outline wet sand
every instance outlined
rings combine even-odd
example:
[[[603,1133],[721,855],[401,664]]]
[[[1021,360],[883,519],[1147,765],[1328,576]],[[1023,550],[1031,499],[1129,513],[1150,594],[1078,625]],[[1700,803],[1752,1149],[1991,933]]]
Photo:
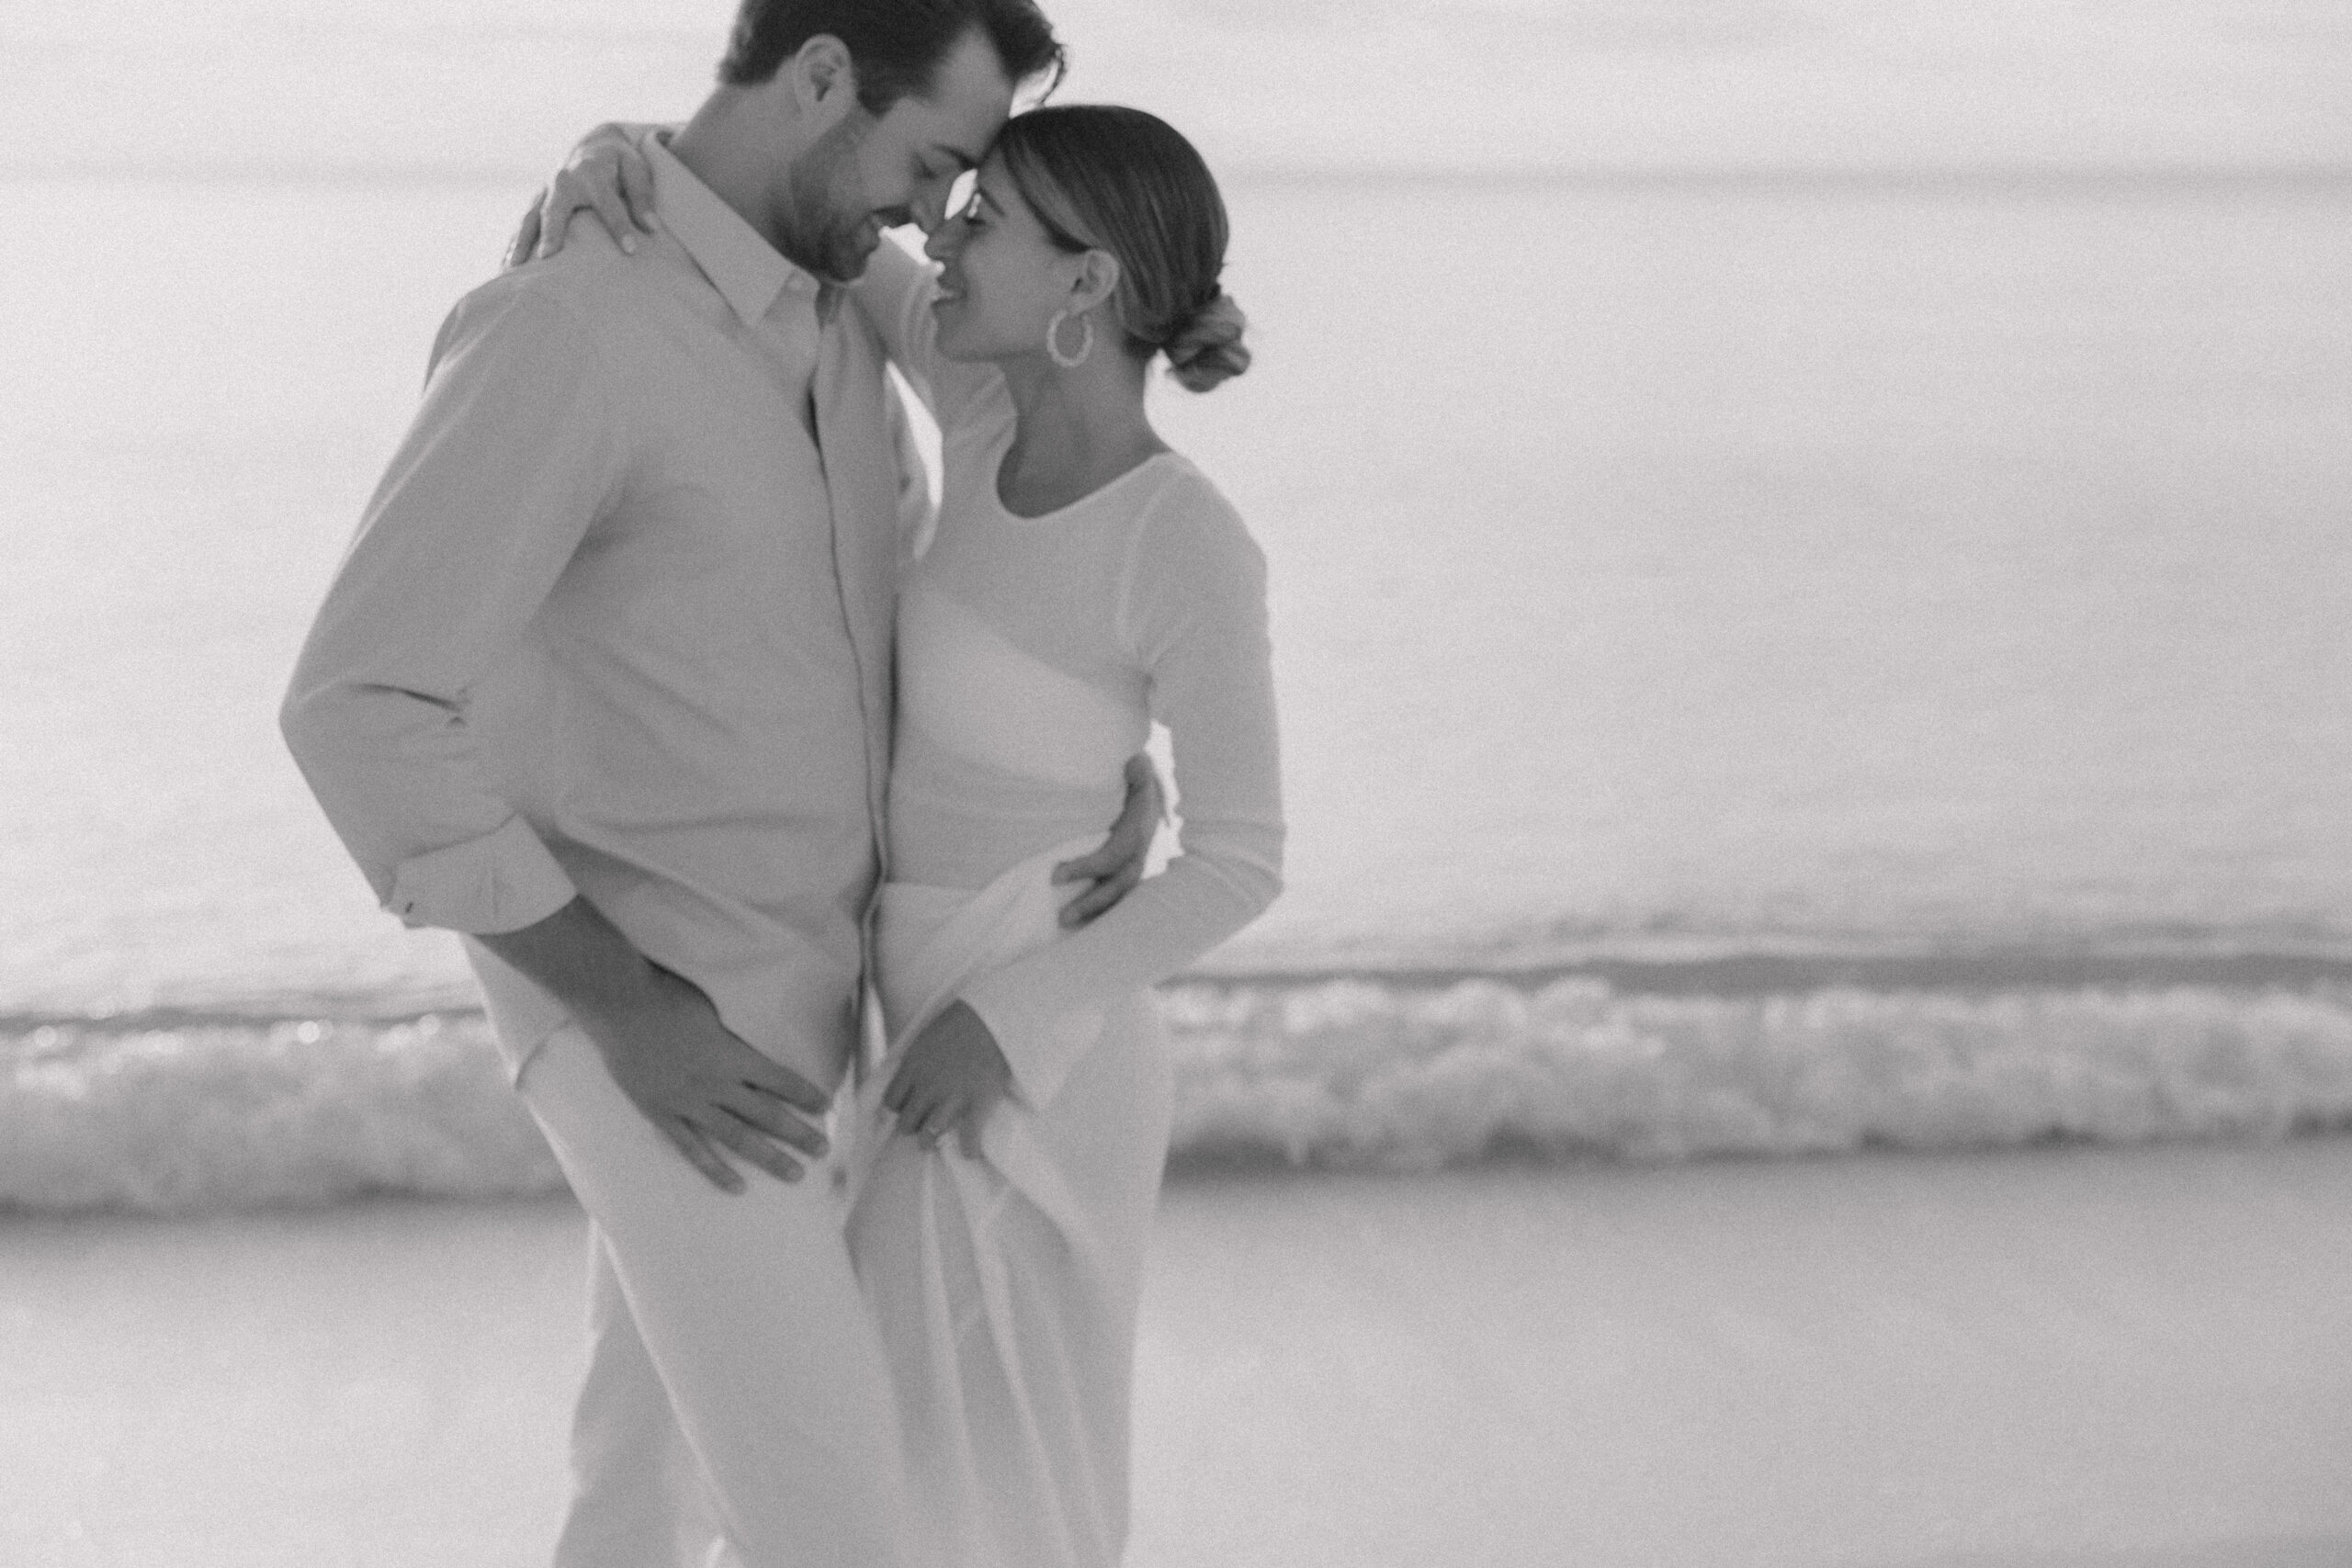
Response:
[[[1395,1568],[1511,1563],[1849,1568],[2310,1568],[2352,1559],[2352,1138],[2242,1145],[1486,1170],[1418,1179],[1250,1177],[1183,1181],[1164,1203],[1139,1350],[1134,1568]],[[563,1431],[577,1368],[582,1217],[561,1201],[484,1206],[402,1203],[204,1221],[16,1219],[0,1225],[0,1561],[28,1568],[318,1568],[328,1564],[503,1568],[543,1563],[561,1506]]]

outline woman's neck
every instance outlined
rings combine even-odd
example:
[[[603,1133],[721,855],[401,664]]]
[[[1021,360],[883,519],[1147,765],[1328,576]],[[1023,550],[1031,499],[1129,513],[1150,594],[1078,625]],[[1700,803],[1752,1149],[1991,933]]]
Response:
[[[999,501],[1018,514],[1037,515],[1063,507],[1098,490],[1167,447],[1149,424],[1145,407],[1145,367],[1126,355],[1099,345],[1088,363],[1072,370],[1032,359],[1000,365],[1016,409],[1016,431],[998,475]]]

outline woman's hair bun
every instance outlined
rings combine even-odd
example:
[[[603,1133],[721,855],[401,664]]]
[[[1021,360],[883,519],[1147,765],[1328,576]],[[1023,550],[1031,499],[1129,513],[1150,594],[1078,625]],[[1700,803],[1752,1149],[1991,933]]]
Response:
[[[1252,361],[1250,353],[1241,341],[1247,328],[1247,317],[1230,296],[1221,291],[1180,323],[1162,346],[1174,378],[1193,392],[1205,392],[1227,378],[1242,374]]]

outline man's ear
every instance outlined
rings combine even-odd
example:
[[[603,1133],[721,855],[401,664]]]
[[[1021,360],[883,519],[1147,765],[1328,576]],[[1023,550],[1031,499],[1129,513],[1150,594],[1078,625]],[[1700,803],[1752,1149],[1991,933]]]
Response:
[[[824,127],[831,126],[857,106],[855,64],[845,44],[836,36],[820,33],[807,39],[783,69],[789,73],[794,97],[801,112]]]

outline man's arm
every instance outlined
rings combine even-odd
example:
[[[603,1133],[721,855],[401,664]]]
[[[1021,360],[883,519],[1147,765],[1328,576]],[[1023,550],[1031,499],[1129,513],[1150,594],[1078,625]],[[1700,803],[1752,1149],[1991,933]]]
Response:
[[[1130,758],[1124,768],[1127,792],[1123,807],[1103,844],[1089,854],[1057,864],[1051,876],[1055,884],[1091,881],[1095,885],[1073,899],[1060,911],[1060,924],[1068,930],[1081,927],[1116,905],[1143,878],[1156,829],[1167,817],[1165,791],[1149,756],[1140,751]]]
[[[468,716],[473,690],[524,635],[616,485],[619,446],[593,349],[555,302],[514,288],[478,291],[455,310],[436,344],[423,405],[379,484],[308,633],[279,716],[287,742],[321,807],[387,908],[409,924],[477,932],[513,930],[549,914],[575,894],[569,878],[491,777]]]
[[[741,1188],[719,1146],[789,1179],[799,1168],[771,1138],[814,1151],[823,1141],[791,1108],[822,1111],[823,1095],[725,1032],[699,990],[653,966],[583,899],[537,833],[493,783],[469,720],[470,693],[521,637],[616,487],[623,448],[593,346],[557,302],[512,288],[479,292],[458,309],[437,342],[423,409],[388,469],[304,644],[280,716],[288,743],[327,816],[387,908],[409,924],[469,932],[556,996],[590,1033],[625,1092],[719,1187]]]
[[[553,914],[516,931],[476,935],[490,951],[558,998],[597,1048],[617,1086],[644,1116],[715,1185],[730,1193],[743,1190],[744,1181],[720,1151],[729,1151],[785,1181],[799,1180],[803,1168],[778,1143],[820,1157],[828,1145],[809,1119],[823,1116],[829,1099],[817,1086],[757,1052],[726,1029],[706,995],[690,982],[651,963],[586,898],[575,897]]]

